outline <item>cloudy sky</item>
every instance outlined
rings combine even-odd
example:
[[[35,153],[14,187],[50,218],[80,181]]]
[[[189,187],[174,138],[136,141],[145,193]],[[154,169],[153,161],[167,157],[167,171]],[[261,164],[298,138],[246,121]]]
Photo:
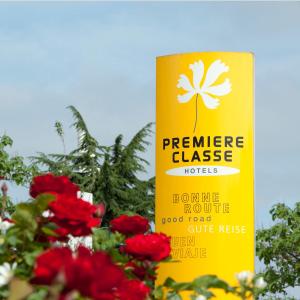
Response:
[[[77,107],[85,118],[92,133],[104,144],[112,144],[116,134],[123,133],[128,141],[146,122],[155,121],[155,56],[181,52],[214,50],[235,51],[253,51],[256,56],[256,193],[257,227],[270,223],[268,211],[275,202],[284,201],[292,206],[300,197],[299,171],[300,161],[300,138],[298,133],[300,101],[300,3],[257,3],[228,2],[224,3],[156,3],[0,3],[0,134],[5,132],[15,140],[14,152],[27,156],[39,151],[50,152],[61,151],[62,147],[53,129],[54,122],[61,119],[67,127],[71,122],[71,116],[65,107],[71,104]],[[154,145],[145,156],[150,160],[149,176],[154,175]],[[73,132],[67,129],[67,143],[70,150],[74,145],[75,137]]]

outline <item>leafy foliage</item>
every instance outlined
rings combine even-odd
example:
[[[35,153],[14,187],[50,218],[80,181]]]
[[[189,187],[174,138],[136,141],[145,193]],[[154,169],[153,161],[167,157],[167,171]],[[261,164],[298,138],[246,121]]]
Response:
[[[79,112],[73,105],[68,109],[72,112],[74,120],[72,127],[76,130],[78,138],[78,147],[67,154],[50,154],[38,153],[38,155],[32,158],[34,164],[39,166],[43,172],[51,172],[57,175],[65,175],[70,177],[73,182],[79,185],[82,191],[93,193],[95,203],[104,202],[106,205],[106,212],[104,224],[108,224],[109,220],[123,213],[137,213],[152,219],[154,214],[154,178],[147,180],[141,180],[138,176],[141,172],[145,172],[145,166],[149,163],[139,155],[145,152],[149,143],[146,138],[151,134],[152,123],[148,124],[137,133],[127,145],[123,145],[123,135],[118,135],[113,146],[103,146],[91,135],[83,118]],[[64,131],[61,122],[56,122],[55,127],[58,134],[63,143],[65,150],[64,139]]]
[[[29,167],[26,164],[23,157],[16,155],[12,156],[7,152],[7,148],[12,147],[13,143],[12,139],[6,135],[2,135],[0,138],[0,178],[3,179],[15,182],[18,185],[23,185],[30,182],[32,177],[32,174],[35,173],[36,169],[34,166]]]
[[[300,202],[298,202],[293,210],[284,204],[278,204],[274,206],[270,212],[275,225],[267,229],[262,229],[257,231],[256,240],[256,250],[258,258],[265,264],[265,268],[263,275],[268,283],[267,291],[270,293],[280,293],[287,294],[286,289],[289,287],[293,287],[300,286]]]
[[[211,288],[224,290],[226,293],[230,292],[235,293],[235,288],[229,286],[225,281],[221,280],[215,275],[205,275],[199,277],[195,279],[191,282],[177,282],[173,279],[169,277],[165,281],[162,286],[166,287],[168,290],[166,295],[166,299],[170,300],[181,299],[180,292],[185,291],[192,291],[191,299],[197,299],[197,295],[203,295],[207,300],[215,296],[213,292],[210,290]],[[163,294],[161,299],[165,299]]]
[[[17,263],[18,267],[15,273],[20,279],[30,278],[35,259],[41,252],[49,246],[48,242],[39,241],[39,237],[43,232],[43,227],[36,221],[42,218],[42,214],[47,208],[49,203],[55,198],[49,195],[41,195],[36,199],[26,202],[18,204],[15,211],[12,216],[13,226],[7,230],[7,232],[3,235],[0,234],[1,245],[0,243],[0,265],[4,263]],[[0,300],[2,295],[5,295],[5,287],[0,290]]]
[[[236,296],[237,298],[245,300],[254,298],[255,300],[262,293],[263,289],[257,286],[257,280],[262,277],[257,276],[253,276],[252,280],[238,280],[239,284],[236,286],[231,286],[226,282],[219,278],[215,275],[203,275],[196,278],[190,282],[177,282],[172,278],[167,278],[164,283],[156,288],[154,292],[154,299],[169,300],[183,300],[182,292],[188,292],[190,300],[205,299],[211,299],[215,297],[216,290],[220,290],[227,294],[231,294]]]
[[[24,185],[29,183],[33,175],[37,170],[35,166],[28,166],[24,161],[24,157],[16,155],[14,156],[10,155],[7,148],[11,148],[13,145],[13,141],[10,137],[6,135],[2,135],[0,138],[0,180],[12,182],[18,185]],[[8,195],[7,192],[8,187],[4,182],[1,186],[2,194],[0,197],[0,215],[2,218],[14,212],[14,208],[13,202]]]

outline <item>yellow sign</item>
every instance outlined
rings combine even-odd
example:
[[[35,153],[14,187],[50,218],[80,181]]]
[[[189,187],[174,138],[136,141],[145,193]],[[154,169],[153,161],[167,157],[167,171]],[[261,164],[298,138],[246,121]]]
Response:
[[[236,284],[235,273],[245,270],[254,271],[254,174],[253,135],[253,111],[254,107],[253,94],[253,78],[254,72],[253,55],[249,53],[209,52],[171,55],[157,58],[156,167],[156,231],[166,233],[172,237],[172,256],[178,263],[161,263],[158,280],[159,283],[169,276],[179,281],[186,281],[205,274],[215,274],[232,284]],[[233,296],[227,296],[219,294],[217,299],[237,299]]]

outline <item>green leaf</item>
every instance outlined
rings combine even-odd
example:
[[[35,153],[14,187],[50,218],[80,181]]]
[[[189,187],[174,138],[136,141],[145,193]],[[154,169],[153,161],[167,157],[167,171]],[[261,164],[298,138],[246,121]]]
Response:
[[[6,238],[6,242],[10,245],[14,247],[23,242],[21,240],[18,236],[19,236],[19,228],[15,227],[16,228],[11,228],[9,232],[7,233]]]
[[[163,286],[159,286],[155,288],[152,294],[153,294],[154,298],[158,300],[162,300],[164,295],[163,288]]]
[[[33,204],[36,209],[35,212],[37,215],[41,215],[44,211],[48,209],[49,203],[50,203],[56,199],[56,198],[54,195],[50,194],[41,194],[34,200],[32,204]]]
[[[28,297],[27,298],[26,300],[42,300],[46,299],[46,298],[48,294],[48,293],[47,289],[43,288],[42,288],[40,289],[39,289],[35,291]]]
[[[215,275],[205,275],[197,278],[193,281],[193,285],[194,287],[207,289],[211,288],[215,288],[222,289],[227,292],[229,291],[229,285],[225,281],[221,280]]]
[[[36,258],[37,258],[37,256],[43,252],[43,249],[42,248],[38,248],[30,252],[24,252],[23,257],[24,255],[24,259],[27,265],[32,267],[33,266],[34,266]]]
[[[172,292],[173,293],[168,293],[167,296],[167,300],[182,300],[182,298],[179,294]]]
[[[37,223],[35,219],[35,216],[34,209],[30,204],[24,203],[20,203],[22,204],[17,205],[15,213],[12,215],[12,219],[15,221],[17,226],[23,228],[25,229],[23,230],[34,232],[37,228]]]
[[[173,278],[169,277],[167,278],[166,279],[163,284],[163,286],[170,288],[174,288],[172,287],[175,286],[176,284],[176,282]]]
[[[49,226],[43,226],[41,229],[41,231],[47,235],[47,236],[58,237],[60,236],[48,225]]]

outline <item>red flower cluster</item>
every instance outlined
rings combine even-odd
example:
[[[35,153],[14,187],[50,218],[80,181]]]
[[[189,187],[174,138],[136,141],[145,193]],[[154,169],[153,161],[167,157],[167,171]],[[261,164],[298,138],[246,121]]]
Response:
[[[125,246],[123,246],[122,250],[127,253],[140,260],[160,261],[170,256],[171,250],[170,241],[170,237],[169,237],[162,233],[154,233],[145,235],[141,234],[125,239]]]
[[[150,226],[149,225],[149,221],[145,218],[139,215],[129,216],[125,215],[121,215],[110,222],[111,229],[113,232],[117,231],[125,235],[142,234],[149,230]]]
[[[43,193],[52,194],[57,198],[49,204],[49,209],[52,213],[48,220],[54,223],[59,227],[54,231],[60,236],[56,239],[62,240],[66,239],[68,234],[72,234],[74,236],[85,236],[91,234],[91,229],[96,226],[100,225],[101,219],[99,216],[99,208],[95,205],[93,205],[77,197],[77,192],[79,191],[79,187],[71,182],[68,177],[62,176],[55,176],[51,174],[45,174],[47,175],[38,176],[34,178],[30,188],[30,193],[33,198]]]
[[[153,282],[156,276],[157,262],[161,261],[170,256],[171,249],[169,237],[161,233],[147,233],[150,228],[149,221],[144,217],[137,215],[131,216],[123,215],[111,221],[110,228],[112,232],[120,232],[126,236],[124,243],[118,250],[128,258],[122,259],[118,265],[114,263],[108,253],[101,251],[92,252],[88,249],[81,246],[74,255],[69,248],[64,247],[58,248],[52,248],[44,252],[37,258],[32,283],[37,284],[63,286],[60,299],[67,299],[75,291],[79,292],[81,296],[96,300],[145,300],[152,290],[142,281]],[[59,235],[58,240],[66,240],[69,234],[76,236],[85,236],[90,234],[93,227],[100,225],[105,209],[104,204],[93,205],[77,197],[79,188],[64,176],[55,176],[51,174],[35,177],[30,189],[31,196],[36,197],[44,192],[54,195],[55,199],[47,205],[50,212],[48,217],[41,218],[41,223],[50,222],[57,225],[55,232]]]
[[[121,268],[114,264],[106,253],[99,251],[92,254],[87,248],[79,247],[76,257],[73,257],[71,251],[67,248],[53,248],[42,254],[37,259],[34,271],[35,276],[32,281],[36,284],[51,284],[56,281],[60,281],[64,283],[65,287],[62,293],[66,297],[71,292],[75,290],[79,292],[83,296],[98,300],[144,300],[150,292],[150,288],[142,282],[138,280],[128,280]]]

